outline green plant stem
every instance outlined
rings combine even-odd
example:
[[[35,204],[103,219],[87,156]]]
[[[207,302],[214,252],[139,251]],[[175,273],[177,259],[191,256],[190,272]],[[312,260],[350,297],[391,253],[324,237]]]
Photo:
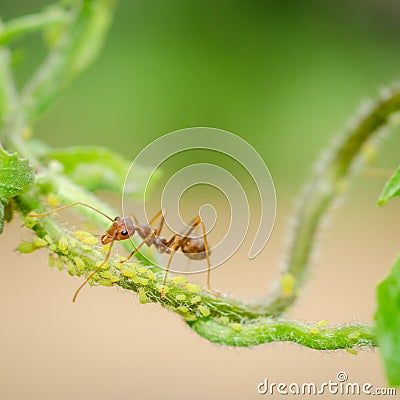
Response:
[[[0,125],[4,125],[6,117],[11,111],[10,97],[11,99],[14,95],[14,90],[13,86],[9,84],[10,82],[9,70],[7,67],[9,63],[9,54],[7,50],[0,48]]]
[[[100,49],[111,21],[112,12],[114,5],[114,0],[82,0],[72,13],[73,17],[70,25],[59,42],[57,48],[51,51],[36,73],[27,84],[21,95],[22,110],[28,122],[32,122],[47,109],[63,88],[92,62]]]
[[[70,20],[70,16],[68,12],[59,7],[52,7],[39,13],[22,16],[9,21],[4,26],[0,33],[0,45],[4,45],[24,35],[45,29],[51,26],[61,24],[67,24]]]
[[[12,75],[10,67],[10,53],[8,49],[4,48],[0,48],[0,126],[2,127],[6,122],[6,118],[12,113],[15,106],[17,95],[14,83],[13,82]],[[0,35],[2,31],[3,33],[4,26],[2,21],[0,19]]]
[[[229,326],[213,321],[200,320],[193,323],[189,323],[194,330],[202,336],[213,342],[233,346],[240,346],[245,347],[254,346],[260,344],[280,341],[289,342],[293,342],[311,348],[319,350],[354,349],[360,347],[375,347],[377,344],[372,325],[358,324],[333,328],[317,328],[312,325],[289,321],[270,319],[261,319],[242,326],[239,333]]]
[[[291,296],[285,296],[279,291],[268,305],[261,304],[260,309],[269,309],[272,315],[279,315],[289,308],[296,300],[305,281],[311,264],[311,257],[316,241],[316,235],[321,224],[333,201],[346,190],[348,179],[362,162],[362,151],[365,144],[375,140],[381,129],[388,125],[390,117],[400,111],[400,88],[396,88],[387,92],[375,103],[370,105],[357,120],[353,121],[351,125],[344,133],[341,138],[323,158],[314,177],[307,185],[298,207],[298,211],[295,217],[296,222],[291,235],[292,239],[288,251],[288,257],[283,274],[291,274],[295,281],[295,286]]]

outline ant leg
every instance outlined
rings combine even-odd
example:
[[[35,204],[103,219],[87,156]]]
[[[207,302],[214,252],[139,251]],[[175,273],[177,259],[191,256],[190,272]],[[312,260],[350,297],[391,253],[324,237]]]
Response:
[[[188,273],[190,269],[190,262],[191,262],[190,258],[186,258],[185,271],[184,269],[185,273]],[[198,234],[199,226],[200,225],[197,225],[194,231],[197,235]]]
[[[170,267],[173,255],[175,254],[176,250],[179,246],[181,242],[181,239],[178,237],[180,236],[175,235],[173,238],[173,244],[171,248],[171,252],[169,257],[165,273],[162,286],[161,295],[161,299],[164,299],[165,297],[165,288],[167,277]]]
[[[165,220],[166,210],[167,209],[163,208],[149,221],[148,225],[151,226],[152,226],[157,219],[161,217],[161,218],[158,229],[157,230],[157,231],[159,235],[161,231]]]
[[[188,229],[183,233],[181,235],[182,239],[180,245],[182,246],[190,239],[189,235],[202,223],[201,217],[197,216],[191,222]]]
[[[202,238],[203,238],[206,255],[207,265],[208,265],[207,274],[207,286],[208,290],[215,294],[219,294],[221,293],[212,289],[210,283],[211,269],[211,265],[209,255],[209,249],[207,241],[206,232],[205,228],[204,223],[200,216],[196,216],[192,221],[188,230],[182,235],[183,237],[182,242],[181,240],[180,246],[182,246],[190,239],[189,235],[194,231],[192,230],[196,229],[200,224],[202,228]]]
[[[151,236],[156,236],[157,234],[157,230],[155,229],[153,229],[143,240],[137,247],[135,246],[131,253],[125,259],[120,261],[121,265],[122,264],[126,262],[142,247],[150,237]]]
[[[31,217],[41,217],[49,215],[53,213],[61,211],[77,205],[80,205],[91,209],[96,212],[100,214],[111,221],[115,221],[111,217],[92,206],[86,203],[82,202],[77,202],[68,205],[62,206],[44,213],[34,214],[30,214]]]
[[[162,215],[157,231],[159,236],[160,234],[162,229],[165,221],[166,210],[165,208],[161,210]]]
[[[88,282],[102,267],[108,260],[110,256],[113,245],[115,241],[116,234],[115,234],[110,244],[110,247],[106,256],[101,264],[88,276],[84,282],[76,291],[73,297],[73,302],[75,302],[79,293],[81,290]]]
[[[209,247],[208,247],[206,231],[204,223],[202,219],[200,218],[202,230],[202,236],[203,238],[206,255],[207,262],[208,266],[207,273],[207,286],[208,290],[214,293],[219,295],[221,293],[212,289],[210,284],[211,270],[211,265],[209,255]]]
[[[137,224],[138,222],[137,218],[136,217],[133,213],[129,213],[128,215],[132,220],[133,222]]]

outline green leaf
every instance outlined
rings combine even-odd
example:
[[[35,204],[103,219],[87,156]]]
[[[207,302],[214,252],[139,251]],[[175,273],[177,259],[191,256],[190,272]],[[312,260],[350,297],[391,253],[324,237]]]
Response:
[[[100,190],[107,190],[121,194],[125,184],[125,179],[132,163],[118,154],[106,148],[98,147],[70,147],[61,149],[51,149],[46,152],[46,157],[59,161],[64,167],[65,173],[76,183],[91,191]],[[134,198],[142,199],[144,191],[150,189],[147,186],[151,171],[145,167],[136,167],[134,174],[135,180],[134,185],[128,184],[129,192],[125,189],[125,193]],[[152,185],[160,174],[156,173],[151,180]]]
[[[390,200],[400,195],[400,167],[398,167],[398,168],[388,181],[386,183],[377,204],[379,205],[383,205],[384,204]]]
[[[3,229],[5,213],[5,208],[11,199],[29,188],[34,183],[34,171],[32,166],[30,166],[27,159],[20,159],[17,154],[10,154],[0,147],[0,233],[2,233]]]
[[[377,292],[378,308],[375,316],[376,326],[376,331],[378,342],[385,365],[389,384],[395,386],[400,386],[400,256],[395,263],[389,276],[377,286]]]

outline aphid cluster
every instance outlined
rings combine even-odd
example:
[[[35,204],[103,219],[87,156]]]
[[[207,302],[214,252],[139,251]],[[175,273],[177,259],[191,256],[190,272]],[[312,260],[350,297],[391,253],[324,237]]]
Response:
[[[206,259],[208,267],[207,274],[207,288],[212,291],[210,284],[210,275],[211,265],[209,256],[210,252],[207,241],[205,226],[200,216],[195,217],[191,222],[188,229],[183,234],[174,234],[168,239],[160,236],[165,220],[165,210],[161,210],[150,220],[148,224],[139,222],[132,213],[127,217],[122,217],[118,216],[114,219],[90,205],[83,202],[78,202],[69,205],[63,206],[41,214],[31,214],[31,217],[43,217],[48,215],[74,206],[79,205],[89,208],[105,217],[111,221],[111,226],[101,235],[101,244],[110,244],[108,251],[103,261],[86,279],[83,283],[76,291],[73,297],[74,303],[80,291],[88,282],[102,267],[108,261],[114,242],[125,240],[131,237],[136,233],[143,239],[121,263],[127,262],[143,245],[154,246],[159,253],[169,254],[161,291],[161,298],[165,298],[165,286],[168,274],[174,254],[179,250],[190,259],[195,260],[201,260]],[[202,233],[202,237],[195,237],[191,236],[194,230],[201,225]],[[154,224],[159,220],[158,226],[154,229]]]

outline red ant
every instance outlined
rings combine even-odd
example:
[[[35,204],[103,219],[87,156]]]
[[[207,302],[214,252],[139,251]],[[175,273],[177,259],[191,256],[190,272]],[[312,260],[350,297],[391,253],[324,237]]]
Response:
[[[179,249],[189,258],[195,260],[201,260],[206,259],[208,264],[207,275],[207,288],[212,291],[210,284],[210,274],[211,266],[209,257],[210,251],[207,243],[205,226],[200,216],[195,217],[191,222],[188,229],[182,234],[174,234],[168,241],[166,238],[159,236],[165,220],[165,210],[161,210],[146,224],[139,223],[133,214],[129,214],[129,217],[122,217],[118,216],[114,219],[90,205],[83,202],[77,202],[72,204],[60,207],[44,213],[36,214],[30,214],[31,217],[42,217],[77,205],[81,205],[91,209],[100,214],[111,221],[112,225],[101,235],[101,243],[104,245],[110,243],[109,249],[102,263],[89,275],[81,286],[76,291],[73,297],[74,303],[80,291],[88,282],[101,268],[109,259],[113,245],[117,241],[125,240],[132,237],[136,231],[143,240],[139,245],[135,247],[128,257],[120,262],[124,263],[130,259],[144,244],[155,247],[159,253],[164,253],[169,254],[169,257],[163,281],[161,292],[161,298],[165,299],[165,286],[173,255]],[[190,236],[195,229],[201,225],[202,231],[202,237],[194,237]],[[156,220],[161,218],[158,228],[153,228],[152,226]]]

